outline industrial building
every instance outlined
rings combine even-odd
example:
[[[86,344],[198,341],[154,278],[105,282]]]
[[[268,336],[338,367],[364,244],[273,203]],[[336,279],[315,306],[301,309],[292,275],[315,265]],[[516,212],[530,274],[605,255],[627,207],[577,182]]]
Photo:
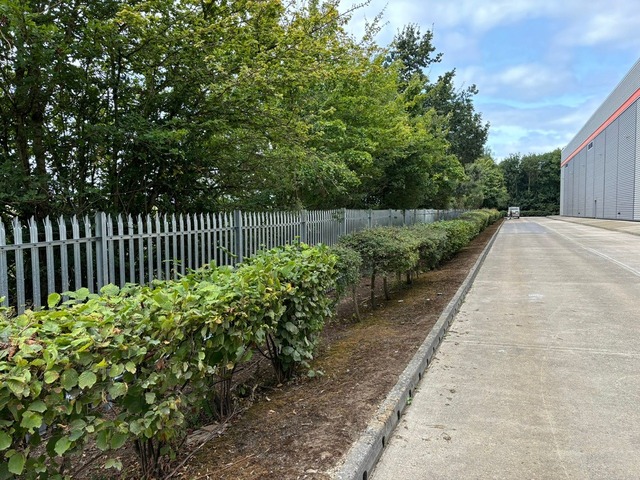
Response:
[[[577,134],[563,150],[561,158],[561,185],[560,214],[568,216],[626,220],[640,220],[640,105],[640,59]]]

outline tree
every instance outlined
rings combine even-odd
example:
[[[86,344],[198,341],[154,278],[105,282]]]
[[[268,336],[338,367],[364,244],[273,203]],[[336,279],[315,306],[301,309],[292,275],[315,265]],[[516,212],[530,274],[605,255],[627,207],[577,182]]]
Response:
[[[443,53],[438,53],[432,56],[435,51],[435,48],[432,43],[434,33],[430,30],[421,35],[419,26],[415,24],[408,24],[395,36],[390,46],[386,59],[386,64],[400,63],[400,78],[403,86],[406,86],[414,76],[418,76],[423,82],[427,82],[427,77],[423,70],[434,63],[440,63]]]
[[[463,164],[471,163],[482,156],[487,140],[489,124],[483,123],[481,115],[474,110],[473,97],[479,92],[474,84],[464,89],[456,90],[454,83],[455,69],[440,76],[436,82],[432,82],[423,70],[430,65],[441,61],[442,53],[434,54],[435,48],[432,44],[433,35],[431,31],[421,34],[419,27],[414,24],[409,24],[395,36],[389,48],[387,63],[400,62],[401,88],[406,98],[409,110],[415,116],[420,116],[432,108],[441,116],[447,118],[449,128],[447,137],[451,146],[450,151]]]
[[[300,173],[314,168],[320,157],[311,155],[310,132],[315,116],[310,114],[308,94],[332,76],[358,46],[348,41],[342,28],[348,18],[339,14],[336,1],[283,4],[278,0],[255,2],[201,2],[196,0],[104,1],[73,0],[68,2],[7,0],[0,5],[0,171],[5,187],[0,198],[4,215],[41,216],[51,213],[86,213],[97,210],[122,213],[144,213],[156,210],[189,212],[234,207],[289,208],[300,204]],[[326,167],[315,171],[328,176],[346,173],[329,158],[321,158]]]
[[[519,205],[522,210],[534,210],[546,214],[555,214],[559,213],[560,191],[560,165],[561,153],[560,148],[544,154],[512,155],[501,162],[500,166],[503,172],[509,196],[509,203],[513,205]]]
[[[503,209],[507,207],[508,195],[503,172],[499,165],[496,164],[492,157],[488,155],[484,155],[471,164],[465,165],[465,171],[467,175],[467,181],[461,185],[460,193],[461,205],[467,208],[488,208]]]
[[[424,103],[425,108],[432,107],[441,115],[447,117],[450,125],[448,139],[451,145],[451,152],[464,164],[472,163],[483,155],[488,135],[489,123],[483,123],[481,114],[477,113],[473,104],[473,97],[479,92],[474,84],[464,89],[456,90],[454,85],[455,69],[439,77],[436,83],[427,87]]]

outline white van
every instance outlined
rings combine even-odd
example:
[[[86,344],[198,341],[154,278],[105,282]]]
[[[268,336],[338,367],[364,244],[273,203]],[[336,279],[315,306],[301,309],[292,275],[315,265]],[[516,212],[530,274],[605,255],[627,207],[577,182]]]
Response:
[[[510,207],[508,208],[507,217],[510,218],[519,218],[520,216],[520,207]]]

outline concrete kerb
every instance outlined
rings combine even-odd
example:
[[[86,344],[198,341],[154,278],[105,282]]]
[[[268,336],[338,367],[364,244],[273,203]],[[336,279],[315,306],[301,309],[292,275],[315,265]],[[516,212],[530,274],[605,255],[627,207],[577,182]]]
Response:
[[[352,446],[341,463],[328,473],[333,480],[367,480],[370,476],[386,445],[393,431],[399,422],[404,409],[411,398],[416,387],[421,380],[439,345],[457,313],[481,266],[492,246],[501,226],[496,231],[472,268],[469,274],[441,315],[429,334],[399,378],[397,383],[384,400],[360,437]]]

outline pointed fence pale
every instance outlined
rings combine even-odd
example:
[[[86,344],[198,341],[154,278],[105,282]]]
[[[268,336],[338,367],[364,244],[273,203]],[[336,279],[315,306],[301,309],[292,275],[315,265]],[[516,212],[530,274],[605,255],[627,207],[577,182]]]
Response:
[[[17,219],[12,219],[8,227],[0,220],[0,305],[13,307],[19,314],[28,308],[40,308],[46,305],[46,298],[52,292],[62,293],[86,287],[92,293],[98,292],[104,285],[148,284],[155,280],[176,279],[189,271],[210,263],[217,265],[234,265],[262,250],[301,241],[305,243],[334,245],[342,235],[377,226],[410,225],[458,217],[460,210],[358,210],[336,209],[323,211],[269,212],[228,212],[185,215],[112,216],[98,212],[94,217],[46,219],[40,223],[31,218],[25,226]]]

